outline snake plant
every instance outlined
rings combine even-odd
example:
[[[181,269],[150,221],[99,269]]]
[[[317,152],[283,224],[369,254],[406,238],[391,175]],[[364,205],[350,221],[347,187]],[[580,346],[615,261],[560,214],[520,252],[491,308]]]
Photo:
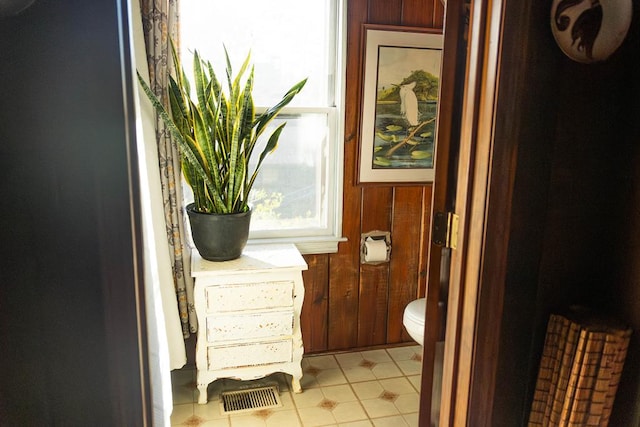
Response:
[[[170,75],[167,89],[170,108],[166,108],[138,72],[138,80],[178,147],[181,157],[181,168],[186,181],[193,191],[195,208],[197,212],[222,214],[246,212],[249,208],[248,196],[265,158],[276,149],[279,138],[286,122],[278,126],[270,135],[252,171],[248,169],[258,140],[269,124],[281,111],[304,87],[306,78],[290,88],[278,103],[261,114],[256,115],[252,94],[254,82],[254,67],[250,65],[250,52],[234,77],[228,53],[225,47],[226,71],[226,92],[218,79],[210,62],[202,58],[196,49],[193,55],[193,80],[196,100],[192,99],[191,84],[184,71],[175,47],[171,42],[175,77]]]

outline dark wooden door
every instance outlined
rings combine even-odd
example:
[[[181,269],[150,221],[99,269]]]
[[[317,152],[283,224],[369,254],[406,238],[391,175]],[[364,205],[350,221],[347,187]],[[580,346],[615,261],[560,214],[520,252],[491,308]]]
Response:
[[[463,0],[448,0],[446,7],[444,29],[444,44],[441,87],[440,92],[437,131],[437,142],[435,162],[435,178],[432,190],[432,205],[430,222],[433,226],[436,215],[456,212],[456,180],[460,149],[461,112],[466,58],[465,52],[468,11]],[[430,426],[431,413],[441,410],[432,406],[436,342],[443,339],[446,312],[451,310],[456,311],[459,307],[447,307],[447,302],[450,291],[449,272],[452,249],[436,241],[432,235],[428,253],[425,324],[438,326],[425,328],[420,411],[420,426]],[[436,389],[441,388],[438,383]]]
[[[150,426],[150,420],[141,267],[140,225],[135,142],[135,121],[132,113],[130,52],[128,48],[127,1],[39,0],[21,14],[0,19],[0,425]]]

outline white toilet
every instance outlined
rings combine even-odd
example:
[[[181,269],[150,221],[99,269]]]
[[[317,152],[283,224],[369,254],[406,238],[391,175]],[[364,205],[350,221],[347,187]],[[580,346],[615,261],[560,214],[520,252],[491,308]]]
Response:
[[[403,324],[411,338],[421,345],[425,344],[424,343],[425,313],[426,305],[426,298],[420,298],[409,303],[405,308],[403,316]]]

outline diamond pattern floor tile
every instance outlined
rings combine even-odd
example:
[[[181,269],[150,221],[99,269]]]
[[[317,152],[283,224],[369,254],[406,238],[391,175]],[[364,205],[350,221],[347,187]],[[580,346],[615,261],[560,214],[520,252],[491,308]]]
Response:
[[[208,390],[209,402],[205,405],[197,405],[198,393],[195,380],[196,374],[194,368],[172,371],[172,387],[174,398],[174,408],[171,418],[171,426],[218,427],[296,427],[335,426],[342,427],[401,426],[418,427],[419,391],[421,383],[422,347],[412,345],[383,349],[305,356],[302,362],[303,376],[301,382],[303,393],[291,393],[291,375],[276,373],[260,381],[277,382],[283,407],[231,415],[221,414],[219,407],[219,396],[221,391],[231,389],[239,384],[237,380],[221,379],[210,384]]]

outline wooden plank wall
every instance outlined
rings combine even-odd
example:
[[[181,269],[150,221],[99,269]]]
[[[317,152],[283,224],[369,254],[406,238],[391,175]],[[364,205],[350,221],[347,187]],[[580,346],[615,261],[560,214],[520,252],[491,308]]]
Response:
[[[431,198],[431,185],[398,186],[380,185],[359,186],[356,182],[356,170],[361,97],[362,23],[438,28],[443,28],[444,9],[440,0],[347,0],[347,49],[343,215],[343,234],[348,240],[340,244],[337,254],[305,255],[309,268],[304,274],[306,292],[301,321],[305,352],[310,353],[368,347],[411,341],[401,325],[404,307],[412,300],[425,294]],[[375,265],[360,265],[360,234],[374,230],[391,231],[392,254],[390,263]]]

